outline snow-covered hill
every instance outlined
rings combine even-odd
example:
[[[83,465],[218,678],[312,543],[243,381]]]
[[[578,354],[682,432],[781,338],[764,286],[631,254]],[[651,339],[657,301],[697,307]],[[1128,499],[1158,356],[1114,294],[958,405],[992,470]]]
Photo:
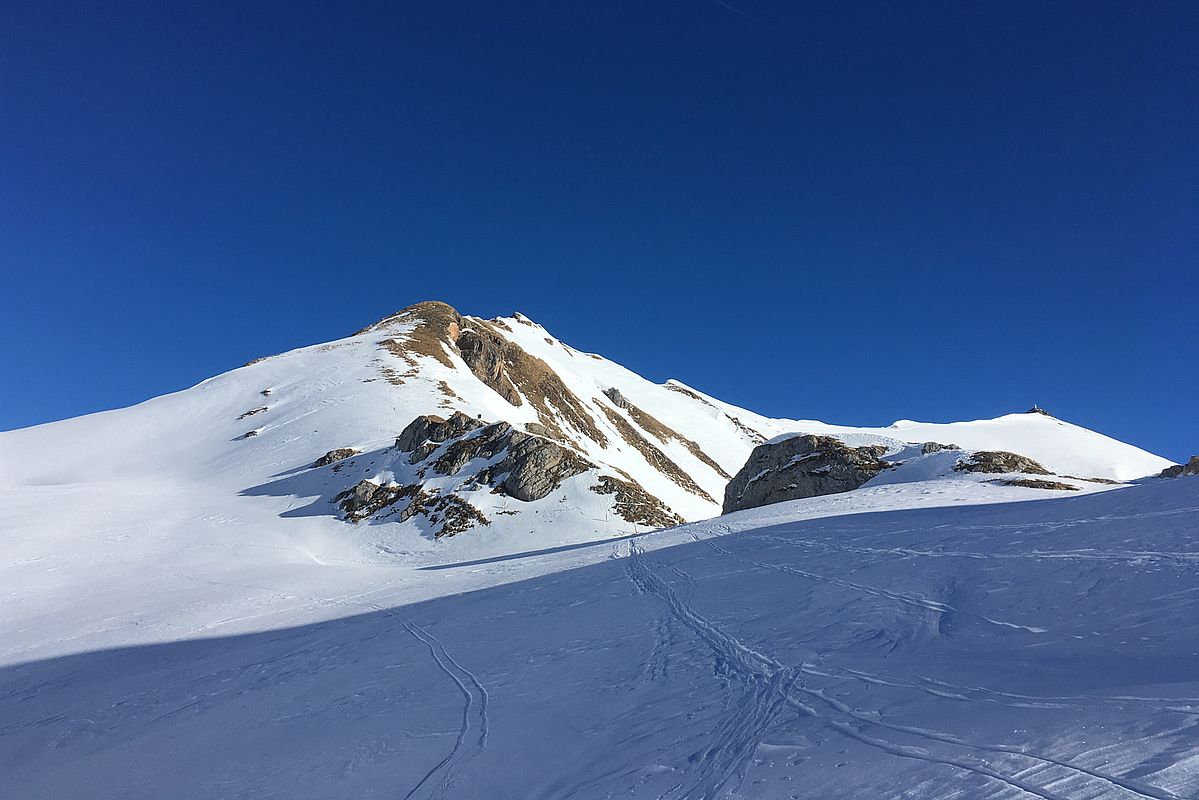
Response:
[[[1199,796],[1199,636],[1194,627],[1199,478],[1117,483],[1159,472],[1166,460],[1040,413],[942,425],[901,422],[879,430],[764,418],[672,381],[658,386],[599,356],[574,350],[523,316],[488,321],[462,316],[444,304],[419,304],[345,339],[277,355],[131,408],[0,434],[0,783],[12,797],[874,797],[1174,798]],[[855,490],[717,516],[725,486],[757,445],[804,433],[835,436],[849,447],[877,446],[893,464]],[[1030,489],[956,467],[975,450],[1010,450],[1035,459],[1078,491]],[[963,451],[924,452],[923,441],[958,445]],[[710,520],[649,533],[664,520]]]

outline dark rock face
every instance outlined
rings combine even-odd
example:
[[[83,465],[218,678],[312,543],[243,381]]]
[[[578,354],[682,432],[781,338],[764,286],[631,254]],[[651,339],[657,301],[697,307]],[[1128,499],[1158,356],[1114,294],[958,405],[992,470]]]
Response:
[[[432,416],[420,416],[407,426],[395,443],[399,450],[412,453],[409,463],[420,463],[436,450],[441,453],[432,464],[432,471],[442,475],[455,475],[474,459],[490,461],[501,457],[470,479],[472,483],[492,485],[499,491],[526,502],[541,499],[557,488],[567,478],[581,473],[594,466],[573,451],[544,437],[518,430],[506,422],[487,424],[456,411],[448,420]]]
[[[723,509],[724,513],[785,501],[845,492],[856,489],[891,465],[880,458],[887,449],[881,445],[852,448],[831,436],[802,435],[771,444],[762,444],[754,449],[744,467],[735,475],[726,488]]]
[[[616,407],[627,410],[631,408],[631,404],[616,387],[611,387],[602,392]]]
[[[597,467],[573,450],[554,441],[503,422],[488,424],[457,412],[448,419],[432,416],[418,417],[407,426],[395,442],[400,453],[410,453],[409,463],[427,462],[415,471],[414,483],[386,485],[373,480],[363,480],[333,497],[348,521],[357,522],[368,518],[383,519],[393,514],[402,522],[420,515],[439,528],[435,537],[455,535],[473,527],[491,524],[479,510],[454,492],[490,487],[492,491],[527,503],[545,498],[569,478]],[[598,494],[615,494],[613,511],[625,520],[652,528],[681,524],[685,521],[635,482],[604,475],[590,489]],[[462,482],[449,490],[429,486],[430,473],[443,476],[462,476]],[[473,462],[483,464],[473,475],[467,468]],[[342,451],[330,451],[329,458]]]
[[[1034,413],[1041,414],[1047,416],[1052,416],[1049,412],[1042,408],[1038,405],[1034,404],[1026,413]]]
[[[1039,479],[1017,478],[1015,479],[1003,479],[996,481],[1003,485],[1046,490],[1079,491],[1079,487],[1064,482]]]
[[[313,467],[316,468],[327,466],[334,463],[359,454],[359,450],[351,448],[337,448],[328,452],[314,462]]]
[[[1199,456],[1192,456],[1186,465],[1176,465],[1166,468],[1160,473],[1160,477],[1174,477],[1199,475]]]
[[[947,450],[959,450],[960,448],[955,444],[943,444],[935,442],[924,442],[921,448],[921,452],[926,455]]]
[[[364,480],[333,498],[346,514],[348,520],[356,522],[372,515],[384,508],[392,505],[401,499],[416,496],[420,487],[414,485],[400,486],[384,486],[369,480]]]
[[[557,488],[563,480],[586,471],[593,465],[572,451],[550,440],[515,429],[505,421],[485,426],[475,435],[463,437],[450,443],[432,466],[434,471],[443,475],[457,474],[469,462],[475,459],[492,460],[501,455],[499,460],[485,468],[471,479],[472,483],[492,485],[499,491],[525,502],[541,499]]]
[[[364,480],[335,498],[345,513],[347,520],[357,522],[397,505],[402,500],[409,500],[398,513],[401,522],[422,514],[431,524],[441,524],[434,534],[436,539],[461,533],[477,525],[487,526],[491,523],[479,510],[466,501],[454,495],[442,495],[424,490],[418,485],[384,486],[368,480]]]
[[[461,332],[457,344],[461,357],[476,376],[514,406],[522,405],[523,401],[519,392],[506,372],[505,366],[507,362],[516,358],[519,348],[501,337],[495,336],[488,336],[469,328]]]
[[[954,468],[958,471],[989,473],[1019,473],[1041,475],[1053,475],[1053,473],[1035,461],[1024,456],[1006,451],[977,451],[960,461]]]
[[[398,450],[411,453],[410,463],[415,464],[423,460],[442,443],[470,431],[484,426],[484,422],[455,411],[448,420],[434,415],[427,415],[418,417],[408,424],[397,439],[395,445]]]

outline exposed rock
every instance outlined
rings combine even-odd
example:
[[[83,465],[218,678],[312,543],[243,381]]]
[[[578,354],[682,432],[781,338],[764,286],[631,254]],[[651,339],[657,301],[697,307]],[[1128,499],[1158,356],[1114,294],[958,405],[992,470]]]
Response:
[[[416,464],[423,460],[442,443],[472,430],[483,427],[484,423],[461,412],[454,412],[448,419],[432,415],[425,415],[416,418],[404,429],[396,440],[395,447],[402,452],[412,453],[408,463]]]
[[[1040,479],[1016,478],[1014,479],[1002,479],[993,482],[1005,485],[1036,489],[1053,490],[1078,491],[1078,487],[1058,481],[1053,481]]]
[[[666,389],[681,394],[685,395],[707,406],[715,408],[713,404],[706,399],[695,392],[682,385],[669,380],[664,385]]]
[[[328,452],[314,462],[313,467],[317,468],[326,466],[353,456],[358,454],[362,451],[352,448],[337,448]]]
[[[469,368],[481,381],[499,394],[512,405],[519,406],[523,404],[523,399],[510,377],[506,374],[505,365],[508,360],[518,358],[515,351],[520,350],[518,346],[499,336],[488,336],[474,329],[467,329],[460,334],[457,341],[459,352]]]
[[[1184,476],[1199,475],[1199,456],[1193,455],[1186,465],[1176,465],[1166,468],[1160,473],[1160,477],[1177,477]]]
[[[545,426],[536,422],[529,422],[524,425],[526,431],[534,435],[549,438],[553,438],[553,432]]]
[[[613,510],[624,520],[636,524],[654,528],[669,527],[685,523],[684,519],[671,511],[658,499],[644,490],[639,484],[609,476],[600,476],[598,484],[589,488],[597,494],[615,494]]]
[[[551,432],[554,439],[570,447],[572,439],[565,428],[572,428],[602,446],[607,446],[608,440],[579,398],[567,387],[550,365],[507,339],[496,330],[493,323],[471,318],[455,341],[463,359],[478,378],[514,406],[520,406],[527,402],[537,410],[538,422]]]
[[[1123,485],[1122,481],[1107,478],[1093,477],[1081,477],[1070,475],[1059,476],[1067,479],[1110,485]]]
[[[246,412],[240,415],[237,419],[239,420],[262,413],[269,409],[266,407],[257,407]]]
[[[265,397],[269,397],[274,391],[270,388],[266,388],[259,393]]]
[[[763,434],[751,428],[745,424],[738,418],[731,415],[725,414],[726,418],[747,438],[757,444],[763,444],[767,439]]]
[[[604,392],[614,405],[626,411],[636,425],[663,443],[676,441],[683,445],[691,454],[726,480],[732,478],[725,470],[702,450],[698,443],[685,437],[635,405],[622,395],[618,389],[610,388]],[[605,412],[610,418],[614,416],[605,408]],[[630,442],[634,446],[640,448],[638,443]]]
[[[1025,413],[1034,413],[1041,414],[1047,416],[1052,416],[1049,412],[1035,404]]]
[[[421,490],[418,485],[385,486],[370,480],[363,480],[351,488],[337,495],[334,499],[345,512],[348,520],[356,522],[366,518],[404,498],[413,497]]]
[[[441,495],[426,491],[417,485],[384,486],[369,480],[365,480],[334,498],[346,514],[347,520],[357,522],[374,515],[404,499],[410,500],[399,513],[400,520],[405,521],[422,514],[433,524],[441,523],[441,527],[433,533],[435,537],[452,536],[465,531],[476,525],[489,526],[490,522],[480,511],[468,502],[454,495]]]
[[[626,442],[639,451],[652,466],[688,492],[712,502],[716,501],[705,491],[683,470],[675,462],[638,432],[628,421],[616,411],[597,402],[601,409]]]
[[[433,416],[420,416],[407,426],[395,443],[399,450],[413,453],[409,463],[418,463],[440,448],[442,452],[432,465],[432,470],[441,475],[457,474],[468,462],[477,459],[491,461],[500,457],[472,479],[476,483],[488,484],[519,500],[530,501],[544,498],[567,478],[581,473],[594,466],[573,451],[547,438],[515,429],[507,422],[488,424],[457,411],[448,420]]]
[[[479,434],[453,442],[432,466],[439,474],[455,474],[470,461],[477,458],[490,460],[502,455],[500,459],[471,478],[475,483],[491,485],[501,492],[522,501],[528,502],[543,498],[560,486],[563,480],[586,471],[594,466],[574,452],[548,439],[517,430],[505,422],[486,426]]]
[[[631,403],[624,397],[620,390],[614,387],[603,390],[603,394],[609,398],[613,404],[619,408],[627,410],[631,407]]]
[[[887,449],[881,445],[849,447],[833,436],[801,435],[756,447],[743,468],[735,475],[726,488],[723,513],[785,501],[845,492],[855,489],[892,465],[880,459]]]
[[[1020,473],[1040,475],[1050,475],[1054,474],[1034,460],[1018,454],[1006,451],[976,451],[958,462],[954,469],[958,471],[989,473]]]
[[[354,334],[361,335],[377,331],[391,332],[396,330],[396,326],[402,324],[410,329],[383,340],[379,344],[393,355],[404,360],[411,367],[418,366],[417,356],[432,357],[445,366],[453,368],[454,363],[450,356],[450,349],[457,338],[464,320],[456,310],[447,304],[436,301],[426,301],[410,306]]]
[[[943,444],[935,442],[924,442],[921,448],[922,454],[930,454],[947,450],[961,450],[956,444]]]

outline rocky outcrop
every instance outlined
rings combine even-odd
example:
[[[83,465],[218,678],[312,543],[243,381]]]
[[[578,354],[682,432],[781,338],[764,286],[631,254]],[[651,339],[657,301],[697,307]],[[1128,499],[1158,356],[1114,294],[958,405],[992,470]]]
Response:
[[[922,454],[926,455],[949,450],[959,450],[960,448],[955,444],[945,444],[934,442],[926,442],[922,444],[921,449]]]
[[[439,538],[456,535],[478,525],[487,526],[491,523],[477,508],[456,495],[430,492],[415,484],[401,485],[384,485],[368,480],[364,480],[334,498],[345,513],[347,520],[357,522],[396,507],[403,499],[408,501],[397,511],[400,522],[422,515],[430,524],[441,526],[434,531],[434,537]]]
[[[662,502],[635,483],[610,476],[601,476],[598,483],[590,487],[593,492],[603,495],[615,495],[613,511],[624,520],[639,525],[655,528],[669,527],[686,523],[683,518],[669,510]]]
[[[1174,465],[1165,469],[1160,473],[1160,477],[1170,478],[1184,476],[1199,475],[1199,455],[1191,457],[1186,465]]]
[[[620,390],[614,387],[603,390],[603,394],[617,407],[626,410],[631,409],[631,404],[623,395]]]
[[[395,446],[399,451],[411,453],[409,463],[416,464],[423,460],[443,443],[485,425],[482,421],[456,411],[448,419],[433,415],[425,415],[418,417],[407,425],[396,440]]]
[[[371,516],[382,509],[393,505],[403,498],[413,497],[420,491],[420,487],[415,485],[385,485],[369,480],[363,480],[333,498],[345,513],[347,520],[356,522]]]
[[[723,509],[724,513],[785,501],[845,492],[858,488],[892,464],[880,459],[887,449],[881,445],[850,447],[832,436],[802,435],[775,442],[760,445],[753,450],[745,466],[735,475],[726,488]]]
[[[1040,479],[1018,478],[994,481],[1002,485],[1045,490],[1079,491],[1079,487],[1059,481],[1055,481]]]
[[[362,451],[352,448],[338,448],[329,451],[314,462],[313,467],[316,468],[327,466],[359,454]]]
[[[443,475],[458,474],[468,463],[476,459],[493,462],[469,479],[471,483],[491,485],[498,491],[525,502],[541,499],[560,486],[563,480],[586,471],[594,466],[574,452],[548,439],[515,429],[506,421],[482,427],[477,434],[460,438],[450,443],[432,465],[433,472]]]
[[[976,451],[960,460],[955,467],[956,471],[987,473],[1019,473],[1039,475],[1050,475],[1054,474],[1037,462],[1025,456],[1006,451]]]
[[[403,452],[411,452],[410,463],[420,463],[436,451],[438,455],[429,468],[438,475],[456,475],[470,462],[479,459],[490,463],[470,478],[469,483],[491,485],[498,491],[525,502],[541,499],[560,486],[562,481],[595,466],[573,451],[547,438],[516,429],[506,421],[489,424],[457,412],[448,419],[431,416],[417,417],[396,440],[396,448]]]
[[[1034,404],[1034,405],[1024,413],[1034,414],[1032,413],[1048,416],[1052,416],[1049,412],[1042,408],[1038,405]]]

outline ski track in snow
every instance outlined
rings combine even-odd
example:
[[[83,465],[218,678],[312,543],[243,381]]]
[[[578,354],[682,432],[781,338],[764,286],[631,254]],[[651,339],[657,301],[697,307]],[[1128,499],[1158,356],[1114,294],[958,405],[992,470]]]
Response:
[[[964,617],[975,618],[996,626],[1018,629],[1035,634],[1047,633],[1048,629],[1004,621],[960,610],[948,604],[918,596],[892,591],[815,573],[793,567],[765,562],[760,562],[737,555],[715,544],[712,540],[716,536],[704,537],[693,531],[688,531],[695,541],[704,543],[715,552],[756,568],[774,571],[890,600],[902,605],[938,614],[954,613]],[[793,540],[779,539],[788,543]]]
[[[1155,800],[1184,800],[1169,791],[1109,774],[1063,759],[1013,746],[975,742],[927,728],[901,725],[883,720],[879,711],[860,711],[826,695],[822,690],[805,686],[801,676],[833,677],[807,666],[790,667],[742,642],[694,611],[643,559],[643,550],[631,541],[626,572],[640,591],[658,597],[679,621],[692,630],[715,654],[718,666],[747,688],[746,697],[713,733],[713,744],[702,755],[700,772],[682,798],[716,798],[734,779],[743,780],[748,763],[784,705],[816,719],[845,736],[893,755],[952,767],[999,782],[1023,793],[1051,800],[1063,800],[1075,796],[1056,793],[1048,784],[1063,779],[1099,781],[1102,791],[1116,791],[1127,797]],[[977,756],[977,752],[989,752],[1033,761],[1039,771],[1056,768],[1065,776],[1048,775],[1046,784],[1031,783],[1027,767],[1013,774],[1001,772]],[[973,751],[965,756],[938,755],[921,748],[896,743],[856,728],[850,722]],[[828,708],[825,714],[792,696],[796,691]],[[722,548],[713,547],[718,554],[746,561]],[[746,562],[767,569],[771,565]],[[707,539],[694,537],[711,545]]]
[[[415,638],[426,646],[440,670],[450,678],[465,697],[461,725],[451,752],[426,773],[404,797],[408,800],[414,797],[427,783],[431,788],[428,796],[434,798],[448,798],[454,786],[454,775],[472,759],[486,750],[489,736],[488,693],[476,675],[457,662],[437,637],[396,610],[372,604],[366,606],[395,618]],[[472,719],[475,719],[479,731],[477,738],[471,740]],[[439,773],[441,779],[432,782]]]

